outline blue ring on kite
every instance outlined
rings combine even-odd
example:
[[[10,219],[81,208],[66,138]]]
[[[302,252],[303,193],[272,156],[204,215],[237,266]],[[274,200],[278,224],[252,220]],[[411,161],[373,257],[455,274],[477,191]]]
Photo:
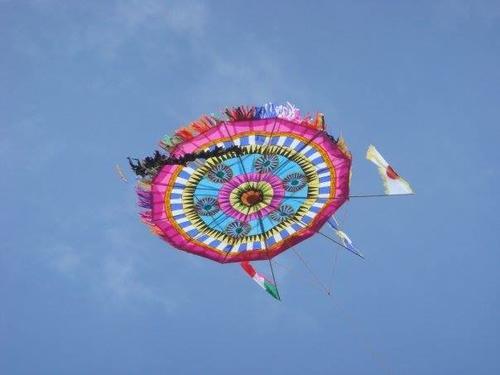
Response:
[[[227,182],[233,177],[233,173],[232,169],[228,166],[224,164],[221,163],[216,165],[209,171],[207,175],[208,179],[212,181],[212,182],[219,183],[219,184]]]
[[[296,192],[300,190],[304,187],[305,187],[308,181],[307,182],[307,178],[303,173],[299,173],[296,172],[288,174],[283,180],[283,183],[284,189],[290,192]]]
[[[216,213],[220,211],[220,209],[216,198],[212,197],[206,197],[198,200],[195,205],[196,210],[199,215],[204,216],[212,216],[216,214]]]

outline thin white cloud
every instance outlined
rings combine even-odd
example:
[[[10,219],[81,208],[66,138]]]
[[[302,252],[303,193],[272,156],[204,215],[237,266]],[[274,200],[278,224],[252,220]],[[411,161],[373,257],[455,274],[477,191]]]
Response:
[[[128,260],[122,260],[115,258],[108,258],[104,264],[102,276],[103,276],[103,285],[115,300],[119,302],[127,301],[131,301],[153,303],[161,305],[166,312],[172,313],[178,307],[178,302],[165,291],[162,292],[145,283],[137,274],[137,270],[132,261]]]
[[[145,0],[124,0],[103,2],[98,4],[84,2],[72,4],[59,0],[31,0],[27,3],[40,18],[49,20],[48,27],[35,36],[21,28],[14,27],[9,32],[14,40],[12,48],[32,58],[46,57],[50,53],[60,56],[76,57],[88,52],[94,57],[112,61],[120,57],[124,49],[132,43],[137,42],[141,47],[141,53],[151,47],[152,53],[157,53],[155,41],[150,40],[151,36],[163,41],[175,37],[189,44],[203,35],[209,15],[206,3],[198,0],[181,1]],[[58,19],[57,23],[51,24],[54,19]]]
[[[101,254],[102,248],[91,248],[87,246],[61,244],[51,247],[45,251],[48,266],[63,276],[87,286],[87,291],[105,300],[121,306],[131,306],[143,303],[149,303],[160,306],[168,313],[172,313],[178,306],[181,299],[178,295],[173,294],[171,290],[163,290],[151,283],[145,281],[139,261],[140,251],[128,251],[122,255],[117,249],[111,250],[107,253]],[[106,243],[102,246],[112,246]]]
[[[104,58],[111,59],[118,57],[123,47],[145,32],[154,31],[159,32],[158,36],[163,35],[167,36],[172,33],[189,41],[202,35],[208,15],[206,5],[198,1],[184,1],[167,2],[159,0],[128,0],[114,3],[105,15],[97,16],[93,23],[75,29],[70,41],[71,51],[76,52],[90,50],[99,52]],[[140,42],[144,47],[148,47],[148,40],[143,37]]]
[[[105,300],[123,306],[129,306],[142,303],[149,303],[161,306],[166,312],[171,313],[178,307],[178,299],[167,291],[162,291],[145,281],[141,276],[137,261],[138,254],[128,253],[126,257],[108,254],[103,255],[94,249],[60,244],[45,250],[48,265],[63,276],[86,285],[89,292],[100,296]]]
[[[297,100],[299,101],[307,96],[308,91],[300,84],[300,80],[288,75],[286,59],[273,50],[264,43],[259,45],[255,42],[250,58],[246,52],[236,49],[246,47],[236,47],[230,54],[224,49],[214,49],[207,46],[198,46],[197,51],[198,55],[203,57],[207,67],[205,75],[188,88],[192,94],[190,100],[196,102],[198,108],[210,108],[213,112],[221,110],[227,106],[244,104],[251,105],[263,104],[269,101]]]
[[[96,207],[75,207],[72,214],[54,224],[54,231],[57,235],[56,244],[46,247],[44,252],[46,265],[58,274],[86,287],[88,293],[105,305],[131,308],[145,303],[160,307],[167,313],[173,313],[185,300],[184,296],[178,292],[181,288],[176,279],[169,280],[168,287],[148,278],[146,273],[150,268],[147,262],[151,260],[150,250],[134,238],[135,229],[142,234],[144,229],[134,220],[134,231],[130,227],[130,214],[135,214],[134,197],[133,191],[129,191],[130,194],[116,195],[116,199],[112,204]],[[80,241],[75,238],[75,228],[80,228],[79,236],[86,228],[81,224],[90,220],[94,229],[92,235],[93,241]]]

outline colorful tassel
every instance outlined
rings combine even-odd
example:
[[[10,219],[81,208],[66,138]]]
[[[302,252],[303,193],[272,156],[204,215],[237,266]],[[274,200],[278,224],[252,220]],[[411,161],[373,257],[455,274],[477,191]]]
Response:
[[[234,121],[251,120],[255,118],[255,107],[251,106],[238,106],[240,107],[228,108],[224,111],[224,112],[230,121]]]
[[[317,113],[317,114],[314,121],[314,127],[321,130],[325,130],[325,123],[324,114],[320,113]]]
[[[138,200],[138,206],[142,207],[143,208],[151,209],[152,207],[151,197],[151,193],[138,189],[136,189]]]
[[[340,151],[347,157],[350,159],[352,159],[352,155],[350,151],[348,149],[345,139],[341,136],[340,136],[337,141],[337,146]]]
[[[137,182],[137,187],[135,188],[138,188],[144,191],[149,192],[151,191],[151,184],[150,182],[145,180],[146,179],[142,179]]]
[[[292,104],[288,102],[286,104],[280,105],[276,105],[272,103],[268,103],[261,106],[243,106],[233,107],[225,109],[224,113],[228,121],[238,121],[260,119],[278,118],[288,120],[304,126],[312,127],[323,130],[325,129],[325,123],[323,114],[319,113],[313,119],[309,116],[302,118],[300,114],[300,110]],[[171,151],[175,146],[219,125],[224,120],[220,119],[213,115],[204,115],[187,126],[176,131],[174,136],[165,136],[160,142],[160,147],[167,151]]]
[[[167,151],[169,151],[177,145],[183,142],[183,139],[176,135],[172,136],[165,135],[162,139],[159,144],[161,148]]]
[[[276,106],[275,105],[271,103],[267,103],[267,104],[255,108],[255,114],[254,118],[257,119],[263,119],[274,118],[278,117],[276,110]]]
[[[286,104],[282,105],[278,105],[275,107],[275,111],[278,118],[279,118],[296,122],[300,122],[301,121],[300,110],[292,104],[288,102]]]
[[[218,125],[217,119],[213,118],[215,117],[205,115],[201,117],[197,120],[190,124],[190,128],[191,128],[200,134]]]
[[[176,131],[175,135],[182,139],[184,141],[192,139],[195,136],[189,128],[183,128]]]

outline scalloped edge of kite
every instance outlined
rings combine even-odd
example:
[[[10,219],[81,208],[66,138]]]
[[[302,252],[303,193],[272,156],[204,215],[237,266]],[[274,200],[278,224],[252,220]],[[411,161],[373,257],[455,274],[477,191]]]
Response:
[[[138,199],[138,206],[145,209],[139,213],[142,222],[149,227],[151,233],[158,236],[179,250],[198,255],[222,263],[261,260],[274,257],[292,246],[301,242],[315,234],[324,224],[349,197],[349,178],[346,178],[345,186],[337,186],[338,191],[342,191],[344,198],[322,212],[307,226],[299,230],[297,234],[270,248],[264,255],[262,251],[253,251],[231,254],[219,253],[210,249],[204,249],[200,246],[190,243],[185,240],[173,240],[181,234],[175,233],[167,233],[155,223],[152,210],[154,205],[153,200],[152,185],[161,172],[152,178],[146,177],[138,180],[136,188]],[[175,155],[177,150],[186,142],[224,123],[232,123],[248,121],[271,119],[277,118],[301,126],[322,131],[329,137],[336,146],[337,150],[343,155],[347,164],[343,169],[350,171],[352,157],[343,138],[336,140],[325,130],[326,126],[323,113],[317,113],[314,119],[310,116],[302,117],[299,110],[289,102],[284,105],[276,105],[269,103],[262,106],[242,106],[227,108],[224,112],[226,117],[222,119],[213,115],[204,115],[187,126],[176,131],[172,137],[164,137],[160,142],[160,146],[171,155]]]

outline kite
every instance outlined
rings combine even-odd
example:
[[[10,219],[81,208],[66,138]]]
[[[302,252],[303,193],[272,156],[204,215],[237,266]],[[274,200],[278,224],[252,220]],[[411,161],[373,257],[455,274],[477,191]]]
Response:
[[[280,299],[271,260],[284,251],[318,233],[325,223],[335,223],[334,229],[341,242],[331,239],[357,255],[362,256],[345,233],[339,229],[332,216],[349,198],[350,173],[352,157],[343,139],[334,137],[327,132],[323,114],[319,113],[312,116],[302,116],[293,104],[277,105],[270,103],[262,106],[243,106],[226,109],[222,115],[205,115],[160,141],[161,153],[158,149],[154,154],[141,160],[129,158],[129,163],[138,178],[137,185],[138,205],[144,209],[139,215],[152,232],[177,249],[221,263],[240,263],[245,272],[274,297]],[[250,261],[268,261],[272,272],[272,281],[268,280],[253,268]],[[405,183],[374,149],[370,152],[379,167],[395,173],[386,176],[397,176],[396,182]]]

